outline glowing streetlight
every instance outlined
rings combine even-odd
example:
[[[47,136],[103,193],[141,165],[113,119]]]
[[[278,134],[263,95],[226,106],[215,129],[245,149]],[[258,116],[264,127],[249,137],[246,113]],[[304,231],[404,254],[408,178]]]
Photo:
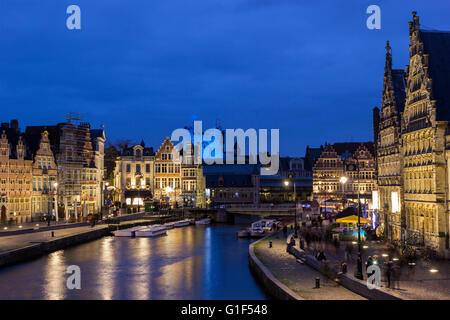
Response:
[[[58,193],[57,189],[58,185],[57,181],[56,183],[55,181],[53,185],[55,189],[55,204],[54,202],[55,208],[55,217],[57,223],[59,219],[58,214],[58,198],[57,200]]]
[[[285,180],[284,183],[285,186],[289,186],[289,181],[287,180]]]
[[[340,180],[339,180],[342,185],[342,196],[343,208],[345,208],[344,197],[345,199],[345,184],[348,180],[348,178],[344,176],[340,177]]]

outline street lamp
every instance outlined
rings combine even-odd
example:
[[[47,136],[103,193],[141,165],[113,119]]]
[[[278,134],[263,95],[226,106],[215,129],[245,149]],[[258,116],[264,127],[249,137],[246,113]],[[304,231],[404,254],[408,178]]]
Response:
[[[169,208],[170,206],[171,194],[173,190],[173,189],[170,185],[166,187],[165,190],[166,192],[169,196]]]
[[[356,171],[358,180],[357,179],[358,193],[358,221],[357,225],[358,231],[358,253],[357,266],[357,270],[355,274],[355,277],[361,280],[363,280],[362,264],[361,245],[361,220],[360,222],[361,214],[361,205],[360,196],[359,179],[360,181],[359,174],[360,174],[359,167],[359,160],[355,158],[356,162],[357,163],[348,163],[344,162],[345,167],[344,167],[346,171]]]
[[[295,180],[294,178],[293,185],[293,189],[294,193],[293,200],[294,200],[295,224],[297,223],[297,211],[296,194],[296,185]],[[293,176],[291,173],[289,176],[289,179],[284,181],[284,185],[287,187],[288,185],[289,187],[290,181],[291,178],[292,180]]]
[[[344,208],[345,208],[345,202],[344,204],[345,198],[344,200],[345,196],[345,184],[347,181],[348,180],[347,177],[343,176],[340,178],[340,182],[342,185],[342,200]]]
[[[56,181],[53,185],[55,189],[55,218],[57,223],[59,219],[58,218],[58,198],[57,200],[58,195],[58,191],[57,186],[58,188],[58,184]]]

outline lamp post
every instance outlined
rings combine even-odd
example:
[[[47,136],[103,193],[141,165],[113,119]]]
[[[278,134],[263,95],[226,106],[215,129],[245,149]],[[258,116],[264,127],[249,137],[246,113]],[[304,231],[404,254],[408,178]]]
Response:
[[[360,173],[359,168],[359,160],[355,159],[357,164],[353,163],[348,163],[348,164],[344,162],[346,171],[356,171],[357,175],[358,203],[358,221],[357,225],[358,231],[358,253],[357,266],[357,270],[355,274],[355,277],[361,280],[363,280],[362,264],[361,245],[361,223],[360,219],[361,217],[361,204],[360,197],[359,176]]]
[[[53,185],[55,189],[55,218],[57,223],[59,219],[58,218],[58,198],[57,200],[58,195],[58,191],[57,186],[58,188],[58,184],[56,181]]]
[[[348,180],[347,177],[343,176],[340,178],[340,182],[342,185],[342,199],[344,210],[345,208],[345,184],[347,181]]]
[[[297,222],[297,211],[296,194],[296,184],[294,179],[293,185],[294,197],[293,195],[294,203],[295,221],[295,225]],[[289,175],[289,179],[284,181],[284,184],[286,187],[289,186],[292,176],[293,175]]]
[[[425,226],[424,221],[425,223],[425,217],[423,213],[419,215],[421,216],[420,217],[422,224],[422,240],[424,247],[425,245]]]
[[[102,221],[103,217],[103,210],[106,216],[108,215],[106,214],[110,212],[107,212],[107,198],[109,182],[106,182],[105,184],[103,197],[103,201],[104,211],[103,209],[101,219]]]
[[[169,203],[169,208],[170,206],[171,194],[173,190],[174,189],[170,186],[167,186],[165,189],[165,190],[168,195],[169,201],[168,205]]]

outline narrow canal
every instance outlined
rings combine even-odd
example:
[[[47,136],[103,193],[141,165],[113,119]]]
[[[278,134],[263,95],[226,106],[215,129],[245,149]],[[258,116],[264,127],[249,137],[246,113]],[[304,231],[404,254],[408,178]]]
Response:
[[[243,226],[218,224],[209,226],[191,226],[169,230],[166,236],[154,238],[122,238],[108,237],[67,249],[58,251],[32,261],[0,269],[0,299],[268,299],[250,272],[248,266],[248,246],[251,240],[237,239],[236,232]],[[67,277],[66,270],[69,265],[78,265],[81,270],[81,290],[69,290],[66,286]]]

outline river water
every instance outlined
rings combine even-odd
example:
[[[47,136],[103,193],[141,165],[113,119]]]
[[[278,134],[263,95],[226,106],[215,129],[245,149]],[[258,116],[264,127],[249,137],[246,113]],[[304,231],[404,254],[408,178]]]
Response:
[[[98,240],[55,252],[31,261],[5,268],[0,269],[0,299],[245,299],[267,299],[267,297],[250,273],[248,265],[248,247],[251,240],[237,239],[236,232],[243,226],[218,224],[206,226],[191,226],[168,230],[167,235],[155,238],[127,238],[105,237]],[[67,289],[66,281],[69,276],[66,272],[69,265],[78,265],[81,271],[81,289]]]

